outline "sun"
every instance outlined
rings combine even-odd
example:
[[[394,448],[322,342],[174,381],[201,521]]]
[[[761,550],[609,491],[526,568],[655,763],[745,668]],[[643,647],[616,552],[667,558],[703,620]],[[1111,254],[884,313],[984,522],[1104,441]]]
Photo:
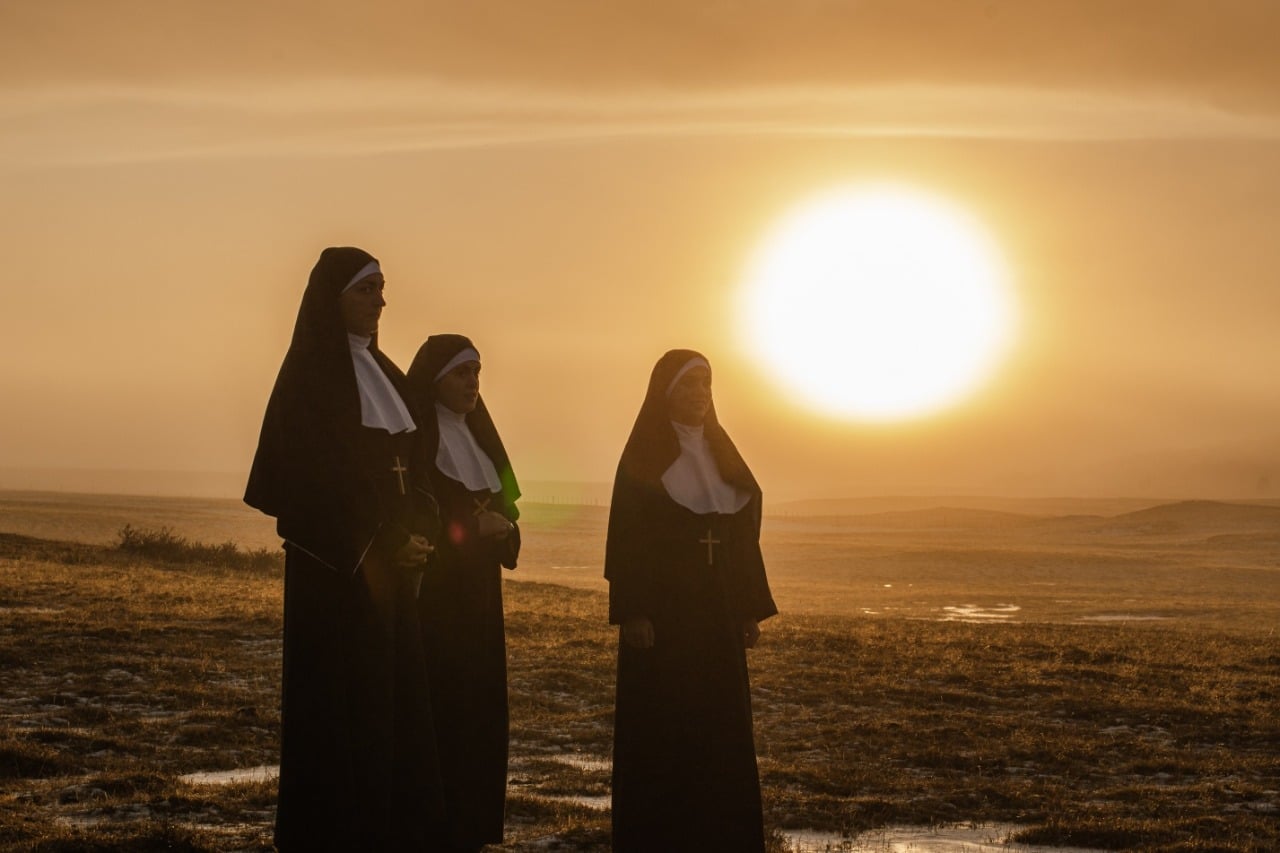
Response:
[[[830,191],[797,206],[775,225],[751,260],[741,292],[741,329],[745,348],[773,380],[791,395],[836,416],[884,422],[919,417],[947,408],[969,396],[989,378],[1012,344],[1016,314],[1008,274],[997,245],[973,216],[944,198],[900,185],[862,185]]]

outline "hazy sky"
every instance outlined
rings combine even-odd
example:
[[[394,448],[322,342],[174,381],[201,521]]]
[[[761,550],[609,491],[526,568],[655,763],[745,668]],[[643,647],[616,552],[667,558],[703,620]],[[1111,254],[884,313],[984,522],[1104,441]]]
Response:
[[[428,333],[466,332],[485,356],[484,393],[524,480],[609,480],[655,359],[673,345],[702,348],[714,361],[718,410],[772,498],[914,493],[1280,497],[1280,5],[1274,2],[857,0],[577,2],[240,2],[5,0],[0,12],[0,247],[7,263],[0,303],[10,334],[0,373],[0,467],[245,472],[309,269],[324,245],[358,244],[380,257],[389,280],[382,347],[404,367]],[[1022,320],[1015,347],[999,372],[965,404],[930,418],[876,425],[840,422],[801,407],[769,384],[748,357],[734,314],[747,260],[773,222],[799,200],[827,188],[875,179],[936,192],[982,220],[1006,253]]]

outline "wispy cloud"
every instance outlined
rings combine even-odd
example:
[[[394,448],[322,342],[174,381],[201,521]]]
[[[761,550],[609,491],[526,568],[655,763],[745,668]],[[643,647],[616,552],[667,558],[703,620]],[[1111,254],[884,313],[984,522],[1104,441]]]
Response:
[[[0,93],[0,155],[10,168],[203,159],[333,157],[469,148],[539,146],[645,138],[962,138],[1087,141],[1116,140],[1237,139],[1280,140],[1280,115],[1235,113],[1210,104],[1159,97],[1122,96],[1083,91],[976,86],[782,87],[692,91],[631,90],[608,95],[509,87],[461,87],[419,80],[338,81],[312,80],[271,87],[228,86],[201,88],[127,87],[34,88]]]

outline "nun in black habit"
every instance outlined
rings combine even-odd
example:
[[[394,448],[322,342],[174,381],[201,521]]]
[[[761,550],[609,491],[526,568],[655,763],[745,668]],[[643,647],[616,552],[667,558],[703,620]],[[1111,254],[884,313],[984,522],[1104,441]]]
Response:
[[[456,334],[430,336],[418,352],[408,372],[409,387],[422,417],[433,488],[440,507],[442,530],[434,561],[423,578],[424,632],[433,711],[438,737],[451,850],[477,850],[485,844],[500,844],[503,838],[508,748],[508,701],[501,568],[515,569],[520,547],[516,502],[520,494],[507,453],[479,391],[480,356],[469,339]]]
[[[746,653],[759,637],[758,622],[777,613],[768,585],[760,549],[761,489],[717,418],[712,400],[710,364],[691,349],[666,352],[654,368],[645,400],[619,462],[610,511],[604,573],[610,584],[609,620],[620,625],[612,793],[613,849],[617,851],[762,851],[764,847],[762,807],[754,746]]]
[[[358,248],[325,248],[312,271],[297,318],[292,340],[269,400],[244,500],[275,519],[286,550],[281,755],[275,842],[281,851],[425,850],[442,829],[443,803],[416,592],[439,525],[421,435],[406,403],[405,377],[376,346],[385,282],[376,259]]]

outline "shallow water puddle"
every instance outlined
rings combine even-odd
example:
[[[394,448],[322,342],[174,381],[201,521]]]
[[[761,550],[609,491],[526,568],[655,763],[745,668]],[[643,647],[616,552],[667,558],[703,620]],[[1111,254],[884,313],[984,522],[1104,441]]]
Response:
[[[103,814],[75,814],[71,815],[61,815],[54,818],[54,823],[64,826],[79,830],[90,830],[105,822],[106,818]]]
[[[1088,849],[1018,844],[1004,841],[1019,827],[1011,824],[963,824],[954,826],[932,827],[901,826],[869,831],[853,837],[843,837],[836,833],[811,830],[790,830],[783,833],[795,853],[1102,853]],[[249,782],[268,782],[278,777],[278,765],[261,765],[254,767],[192,773],[179,777],[180,781],[193,785],[225,785]],[[602,811],[611,807],[611,795],[548,795],[529,792],[531,796],[543,801],[568,803]],[[609,769],[609,760],[589,755],[561,755],[552,759],[589,772]],[[74,816],[65,819],[84,826],[101,821],[99,816]]]
[[[1018,827],[1011,824],[963,824],[954,826],[930,827],[907,826],[887,827],[843,839],[839,834],[807,830],[791,830],[783,833],[796,853],[1103,853],[1095,850],[1010,843],[1005,841]]]
[[[1174,618],[1169,616],[1148,614],[1106,613],[1079,617],[1077,621],[1086,622],[1118,622],[1165,621]]]
[[[559,754],[543,754],[514,758],[511,762],[513,766],[520,766],[530,759],[555,762],[583,773],[608,773],[612,766],[611,759],[589,753],[561,753]],[[598,795],[586,794],[545,794],[530,790],[528,784],[513,781],[510,789],[542,801],[565,803],[582,806],[594,810],[608,810],[611,805],[611,796],[607,794]]]
[[[193,785],[227,785],[248,782],[262,782],[271,781],[277,778],[279,774],[279,765],[260,765],[260,766],[222,771],[214,771],[198,772],[184,775],[178,778],[182,782]]]
[[[610,772],[612,768],[611,759],[587,754],[575,754],[545,756],[549,759],[558,763],[570,766],[584,772]]]
[[[566,803],[583,806],[589,809],[601,811],[611,808],[611,795],[560,795],[530,794],[541,801]]]
[[[942,608],[945,615],[940,617],[940,621],[986,622],[1008,620],[1021,611],[1021,607],[1013,604],[998,604],[992,607],[967,604],[958,606],[946,606]]]

